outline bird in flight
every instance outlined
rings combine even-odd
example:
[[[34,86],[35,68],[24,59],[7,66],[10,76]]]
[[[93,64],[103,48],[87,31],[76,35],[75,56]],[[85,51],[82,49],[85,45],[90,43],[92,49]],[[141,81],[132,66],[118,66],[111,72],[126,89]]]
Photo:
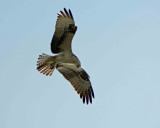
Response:
[[[94,98],[94,94],[91,83],[89,78],[91,78],[89,76],[83,68],[81,68],[81,64],[79,59],[73,54],[71,46],[72,40],[77,30],[77,26],[75,26],[75,22],[72,13],[70,9],[67,11],[64,7],[64,11],[60,11],[58,14],[56,23],[55,30],[53,37],[51,41],[51,52],[58,55],[52,56],[48,55],[43,53],[43,54],[39,56],[37,63],[37,70],[41,73],[51,76],[55,68],[69,81],[74,88],[76,92],[80,95],[80,97],[83,101],[83,103],[92,103],[92,98]]]

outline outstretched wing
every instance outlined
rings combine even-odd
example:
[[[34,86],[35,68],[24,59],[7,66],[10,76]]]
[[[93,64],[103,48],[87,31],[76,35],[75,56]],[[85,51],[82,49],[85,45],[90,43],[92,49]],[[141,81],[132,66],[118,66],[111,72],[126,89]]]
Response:
[[[92,96],[94,99],[94,94],[88,74],[81,68],[77,68],[74,64],[58,63],[56,67],[59,72],[62,73],[63,76],[69,81],[80,96],[80,98],[84,99],[83,100],[83,103],[85,103],[85,100],[88,105],[88,102],[92,103]]]
[[[61,14],[58,13],[58,18],[56,22],[55,30],[51,43],[51,50],[53,53],[68,52],[68,54],[72,54],[71,45],[72,40],[75,33],[77,29],[76,25],[75,27],[75,23],[73,17],[73,16],[70,10],[70,8],[68,12],[64,7],[64,12],[62,11],[60,11]]]

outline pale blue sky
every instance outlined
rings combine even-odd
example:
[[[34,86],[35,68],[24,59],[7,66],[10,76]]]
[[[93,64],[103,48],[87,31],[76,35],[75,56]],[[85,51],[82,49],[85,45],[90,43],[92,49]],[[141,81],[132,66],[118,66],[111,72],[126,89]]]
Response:
[[[0,2],[0,44],[1,42],[0,53],[1,62],[0,71],[0,128],[80,128],[84,127],[93,128],[160,128],[160,0],[132,0],[134,1],[124,0],[119,1],[117,0],[111,1],[103,0],[91,1],[81,0],[77,1],[73,0],[50,0],[46,1],[36,0],[29,0],[25,1],[19,0],[6,0]],[[71,9],[78,29],[73,41],[73,52],[78,56],[81,61],[83,68],[87,71],[91,78],[92,85],[95,93],[95,98],[92,104],[87,105],[83,104],[81,100],[72,87],[69,82],[65,80],[61,74],[56,70],[51,78],[41,74],[36,70],[36,62],[39,54],[45,53],[51,55],[50,46],[50,42],[54,32],[54,28],[58,12],[65,7]]]

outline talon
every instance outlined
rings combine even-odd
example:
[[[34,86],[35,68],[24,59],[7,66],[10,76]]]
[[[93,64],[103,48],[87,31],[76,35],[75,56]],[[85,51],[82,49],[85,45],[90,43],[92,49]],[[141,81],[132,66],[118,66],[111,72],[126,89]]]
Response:
[[[50,64],[50,68],[53,69],[54,69],[55,65],[55,63],[51,63],[53,64]]]

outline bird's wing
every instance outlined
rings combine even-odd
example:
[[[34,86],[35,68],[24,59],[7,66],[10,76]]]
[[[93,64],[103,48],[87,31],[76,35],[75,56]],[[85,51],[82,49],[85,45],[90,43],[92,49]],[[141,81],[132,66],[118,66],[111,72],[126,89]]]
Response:
[[[92,98],[94,98],[94,93],[92,88],[91,83],[89,79],[89,75],[81,68],[77,68],[74,64],[60,63],[58,63],[56,67],[57,70],[69,81],[80,96],[80,98],[82,98],[84,104],[86,100],[87,105],[88,103],[88,102],[92,103]]]
[[[76,25],[75,27],[75,23],[73,17],[73,16],[70,10],[70,8],[68,12],[64,7],[64,12],[62,11],[60,11],[61,14],[58,13],[58,17],[56,23],[55,30],[51,43],[51,49],[52,53],[55,53],[68,52],[69,54],[72,53],[71,47],[71,43],[74,35],[77,29]]]

